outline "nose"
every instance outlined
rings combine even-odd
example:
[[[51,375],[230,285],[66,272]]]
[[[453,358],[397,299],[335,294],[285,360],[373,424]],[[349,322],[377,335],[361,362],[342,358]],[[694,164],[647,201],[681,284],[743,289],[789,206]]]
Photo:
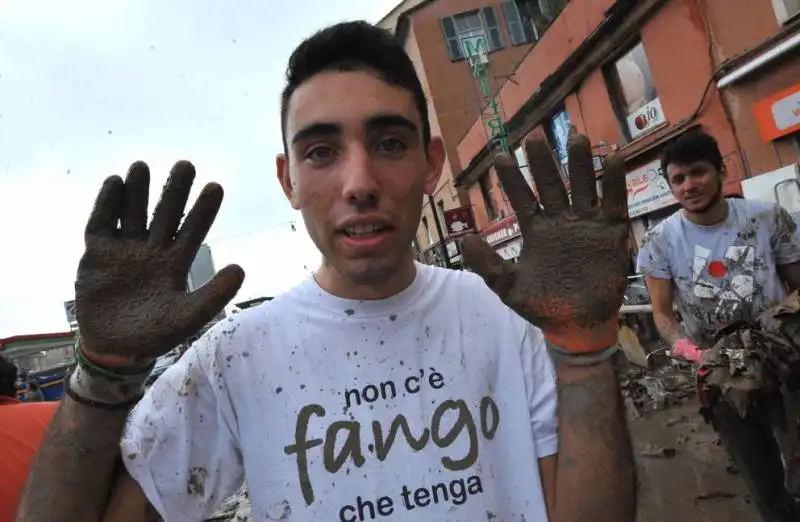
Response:
[[[376,206],[380,195],[380,186],[375,176],[373,163],[369,154],[362,146],[353,146],[348,152],[346,161],[342,168],[343,176],[343,196],[346,201],[360,208],[371,208]]]
[[[702,184],[702,179],[697,176],[692,176],[690,175],[685,178],[682,188],[684,192],[693,192],[696,190],[701,188]]]

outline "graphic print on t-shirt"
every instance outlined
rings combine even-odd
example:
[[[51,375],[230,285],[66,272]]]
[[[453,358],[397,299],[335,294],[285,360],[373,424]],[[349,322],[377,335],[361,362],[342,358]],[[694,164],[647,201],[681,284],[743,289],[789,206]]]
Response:
[[[393,453],[414,453],[437,448],[442,471],[461,472],[449,479],[427,484],[403,484],[377,498],[370,498],[371,491],[352,491],[353,502],[337,508],[341,520],[357,520],[388,516],[396,511],[422,508],[432,504],[464,504],[471,496],[483,493],[481,478],[472,468],[478,459],[481,446],[495,437],[500,424],[499,408],[491,396],[484,396],[475,406],[462,399],[454,398],[447,390],[448,379],[434,368],[425,368],[414,371],[410,369],[403,377],[347,388],[340,395],[342,405],[340,411],[328,411],[319,404],[308,404],[302,407],[296,417],[293,441],[284,447],[285,454],[296,459],[298,485],[307,506],[317,501],[314,476],[310,471],[310,463],[321,460],[325,472],[332,475],[361,468],[371,460],[383,462]],[[368,426],[357,420],[361,409],[369,411],[383,403],[389,403],[419,395],[438,398],[431,401],[430,413],[421,425],[414,425],[402,411],[380,420],[376,416]],[[349,417],[343,421],[340,412]],[[317,481],[326,481],[317,474]],[[322,434],[310,436],[309,431]]]
[[[694,247],[693,274],[693,287],[694,295],[702,299],[716,299],[717,303],[714,313],[717,324],[729,323],[740,318],[744,306],[749,306],[752,302],[754,290],[755,262],[755,249],[751,246],[732,245],[727,248],[724,258],[720,260],[709,259],[712,250],[699,244]]]

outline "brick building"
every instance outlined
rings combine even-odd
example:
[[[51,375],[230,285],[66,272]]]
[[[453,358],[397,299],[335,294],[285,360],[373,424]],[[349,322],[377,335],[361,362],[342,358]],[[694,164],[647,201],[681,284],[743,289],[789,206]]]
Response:
[[[485,44],[490,54],[494,76],[488,87],[496,93],[507,77],[513,74],[536,40],[535,25],[523,26],[521,21],[526,15],[513,0],[405,0],[380,21],[379,25],[394,32],[401,40],[415,65],[428,100],[430,120],[433,134],[442,136],[448,154],[441,180],[432,199],[433,209],[427,197],[423,203],[423,213],[417,237],[417,248],[425,262],[442,264],[442,239],[437,232],[436,212],[446,240],[448,236],[444,223],[444,211],[470,205],[467,189],[455,187],[454,177],[464,169],[457,151],[458,143],[480,114],[481,100],[466,53]],[[456,243],[450,239],[446,244],[452,260],[458,262],[459,256]]]
[[[629,207],[632,218],[632,238],[638,244],[646,230],[677,209],[668,187],[658,174],[658,157],[665,144],[690,129],[701,128],[718,138],[727,171],[725,193],[741,193],[741,180],[787,167],[796,169],[800,158],[800,0],[616,0],[516,0],[521,11],[531,12],[558,4],[558,14],[507,79],[503,79],[496,102],[486,99],[484,106],[502,106],[505,119],[504,133],[487,140],[487,118],[477,115],[456,148],[461,171],[454,170],[456,188],[466,190],[479,230],[504,258],[515,259],[521,243],[518,226],[491,166],[492,155],[501,145],[513,152],[527,176],[526,158],[519,147],[524,137],[533,131],[544,131],[566,171],[565,142],[569,123],[588,136],[594,147],[599,177],[603,157],[614,151],[624,156],[628,171]]]

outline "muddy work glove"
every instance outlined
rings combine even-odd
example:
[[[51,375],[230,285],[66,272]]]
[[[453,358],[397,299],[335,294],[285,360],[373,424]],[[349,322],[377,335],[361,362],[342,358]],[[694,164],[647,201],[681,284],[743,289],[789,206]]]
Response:
[[[103,184],[85,230],[85,252],[80,261],[75,286],[78,325],[83,342],[82,355],[100,367],[120,369],[141,367],[188,339],[216,316],[235,295],[243,282],[244,272],[236,265],[226,266],[208,283],[192,293],[187,293],[187,278],[191,265],[219,210],[223,197],[222,187],[213,183],[206,185],[182,225],[181,221],[195,176],[195,170],[190,162],[175,163],[148,228],[148,201],[150,174],[146,164],[138,162],[131,166],[125,180],[118,176],[109,177]]]
[[[675,341],[671,351],[672,355],[679,357],[696,364],[702,364],[704,360],[703,354],[699,347],[688,339],[682,338]]]
[[[626,286],[629,264],[627,245],[629,226],[624,165],[621,158],[611,157],[606,162],[602,183],[604,199],[599,201],[591,148],[587,137],[574,134],[567,143],[571,188],[571,202],[550,148],[544,139],[528,138],[525,144],[528,162],[540,199],[538,203],[511,156],[499,155],[495,162],[497,173],[519,221],[523,242],[519,264],[507,263],[483,240],[475,236],[464,238],[462,245],[464,260],[510,308],[541,329],[550,344],[570,354],[591,354],[604,351],[617,343],[618,316]]]

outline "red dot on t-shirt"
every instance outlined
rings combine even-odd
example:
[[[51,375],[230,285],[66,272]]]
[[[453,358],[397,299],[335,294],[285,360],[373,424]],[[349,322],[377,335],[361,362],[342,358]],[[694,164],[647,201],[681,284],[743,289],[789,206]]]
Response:
[[[727,271],[725,266],[723,262],[719,261],[712,261],[708,266],[708,274],[715,278],[720,278],[724,277]]]

